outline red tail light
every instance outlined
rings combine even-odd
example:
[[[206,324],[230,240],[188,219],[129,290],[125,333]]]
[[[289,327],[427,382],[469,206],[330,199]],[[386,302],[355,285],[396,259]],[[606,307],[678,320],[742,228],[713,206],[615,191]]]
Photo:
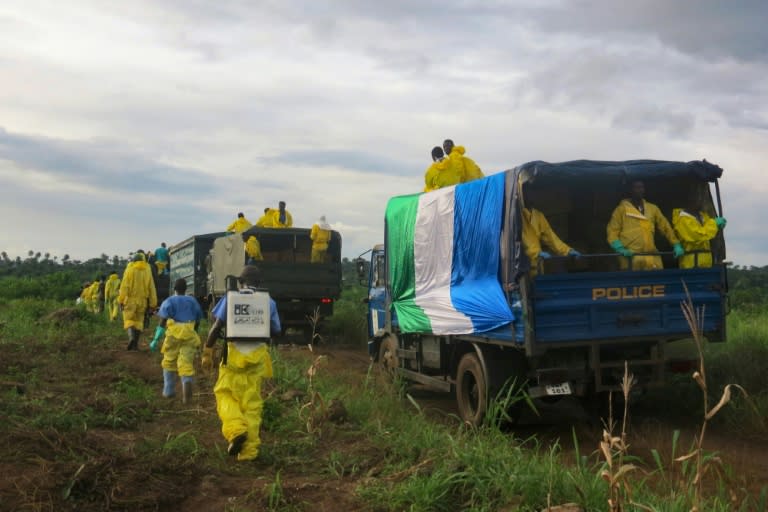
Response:
[[[322,298],[321,301],[322,304],[329,304],[333,302],[333,299],[331,298]]]

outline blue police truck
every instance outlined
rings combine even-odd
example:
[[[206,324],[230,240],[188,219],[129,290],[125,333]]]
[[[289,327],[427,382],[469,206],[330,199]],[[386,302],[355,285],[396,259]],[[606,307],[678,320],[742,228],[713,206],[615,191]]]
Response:
[[[695,366],[696,351],[675,351],[692,337],[680,305],[689,294],[695,306],[704,308],[703,330],[708,342],[724,342],[727,307],[727,285],[725,243],[721,229],[709,242],[709,250],[692,251],[694,267],[682,269],[669,241],[661,237],[653,224],[644,226],[657,251],[624,257],[612,250],[606,231],[611,215],[637,179],[644,183],[647,201],[657,206],[670,223],[673,210],[697,203],[709,217],[723,216],[718,184],[723,169],[706,161],[681,162],[639,160],[618,162],[581,160],[561,163],[534,161],[482,179],[427,193],[390,198],[385,215],[385,243],[372,248],[369,259],[357,259],[361,280],[368,288],[369,351],[375,360],[406,379],[455,394],[461,419],[477,426],[484,418],[490,400],[509,382],[523,387],[530,397],[554,400],[570,394],[593,402],[599,393],[618,389],[626,361],[640,388],[661,384],[670,372],[688,372]],[[561,240],[581,254],[529,260],[523,235],[523,209],[539,209]],[[656,268],[632,268],[642,256],[658,256]]]

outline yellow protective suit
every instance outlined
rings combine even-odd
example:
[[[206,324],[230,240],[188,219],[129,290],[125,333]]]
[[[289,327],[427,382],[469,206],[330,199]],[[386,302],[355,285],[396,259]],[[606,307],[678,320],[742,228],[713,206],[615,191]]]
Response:
[[[99,295],[98,291],[99,287],[99,281],[97,280],[92,283],[88,288],[86,294],[86,304],[88,310],[95,313],[98,312],[98,305]]]
[[[161,351],[163,355],[163,359],[161,365],[163,369],[177,372],[180,377],[195,376],[194,361],[197,351],[201,344],[199,336],[195,330],[195,321],[178,323],[171,319],[168,319],[166,325],[166,331],[164,340]]]
[[[680,208],[673,210],[672,223],[674,231],[682,244],[686,254],[681,257],[679,261],[680,268],[708,268],[712,266],[712,256],[710,250],[710,240],[718,234],[718,228],[714,219],[704,212],[700,212],[701,222],[693,215]],[[705,253],[691,254],[699,250],[708,251]]]
[[[644,201],[644,213],[641,213],[630,201],[626,199],[621,201],[613,212],[606,229],[607,239],[609,245],[615,240],[620,240],[624,247],[636,253],[641,252],[657,252],[654,239],[656,228],[660,231],[671,244],[679,243],[669,223],[658,207],[648,201]],[[661,256],[632,256],[632,270],[650,270],[663,268]],[[623,270],[629,268],[628,258],[620,257],[620,265]]]
[[[523,216],[523,221],[522,238],[524,249],[530,261],[530,273],[531,277],[535,277],[538,272],[539,255],[542,250],[542,245],[546,247],[549,251],[559,256],[564,256],[568,254],[571,248],[560,239],[552,229],[545,216],[537,210],[533,209],[523,208],[522,212]]]
[[[110,321],[116,320],[119,312],[118,299],[120,280],[117,274],[113,273],[108,278],[105,284],[105,308],[109,317]]]
[[[479,167],[471,158],[464,156],[465,152],[465,148],[462,146],[454,146],[448,158],[449,161],[457,162],[455,163],[460,169],[461,181],[462,183],[485,177],[484,175]]]
[[[237,460],[251,460],[257,458],[260,444],[260,430],[263,402],[261,395],[262,380],[273,376],[272,362],[266,343],[245,342],[239,343],[228,342],[227,353],[227,364],[220,365],[218,379],[214,389],[218,414],[222,422],[222,433],[229,443],[243,433],[247,433],[246,440],[237,456]]]
[[[325,257],[331,236],[331,231],[326,229],[322,229],[318,224],[314,224],[311,230],[310,237],[313,242],[311,252],[311,263],[322,263],[325,261]]]
[[[119,288],[118,301],[123,307],[123,320],[124,330],[132,327],[141,331],[144,325],[144,315],[147,307],[153,308],[157,307],[157,296],[150,267],[146,261],[135,261],[127,266]]]
[[[226,231],[229,231],[237,233],[242,233],[253,225],[245,218],[243,217],[239,217],[234,221],[228,226],[227,225]]]
[[[425,173],[424,179],[425,183],[424,192],[429,192],[441,188],[438,184],[438,178],[440,174],[445,168],[447,164],[446,159],[441,161],[432,163]],[[450,178],[446,175],[444,179],[450,181]],[[458,183],[458,181],[454,183],[450,183],[451,185]],[[450,185],[441,185],[445,187]]]
[[[263,260],[263,256],[261,250],[260,244],[258,240],[255,236],[250,236],[247,240],[245,244],[245,251],[248,257],[253,258],[251,259],[259,261]]]
[[[270,209],[262,216],[257,223],[257,226],[261,227],[282,228],[288,228],[293,226],[292,215],[285,209],[285,222],[280,222],[280,213],[279,209]]]

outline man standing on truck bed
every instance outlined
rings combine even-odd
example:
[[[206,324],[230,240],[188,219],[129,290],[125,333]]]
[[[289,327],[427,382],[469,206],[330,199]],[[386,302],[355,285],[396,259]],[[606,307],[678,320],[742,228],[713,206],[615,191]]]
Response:
[[[154,253],[155,257],[155,263],[157,270],[157,274],[164,274],[168,272],[169,260],[169,252],[166,246],[166,242],[162,242],[160,247],[157,248]]]
[[[236,219],[228,226],[227,225],[226,231],[230,232],[241,233],[251,227],[252,225],[244,216],[243,212],[239,212]]]
[[[712,218],[702,209],[700,196],[692,195],[687,208],[674,208],[672,216],[672,222],[674,230],[682,243],[686,253],[680,260],[679,268],[708,268],[712,266],[712,254],[710,250],[710,242],[726,224],[725,218],[721,217]],[[693,251],[704,251],[697,254]]]
[[[548,259],[552,256],[549,252],[541,250],[543,244],[551,251],[559,256],[571,256],[578,257],[582,254],[566,244],[555,234],[545,216],[538,210],[531,208],[523,208],[522,213],[523,221],[522,238],[524,249],[530,261],[530,276],[534,277],[538,274],[539,259]]]
[[[229,443],[227,450],[229,455],[236,456],[238,460],[251,460],[257,457],[260,444],[259,434],[263,405],[261,394],[261,383],[264,378],[271,378],[273,374],[272,363],[267,344],[255,341],[227,341],[226,354],[226,361],[220,365],[218,379],[214,388],[218,414],[222,422],[222,433]],[[227,323],[227,295],[216,304],[212,313],[215,321],[209,332],[203,353],[201,365],[204,372],[209,373],[213,367],[213,347]],[[255,289],[261,285],[261,275],[258,267],[247,265],[241,273],[238,280],[239,287]],[[270,329],[271,333],[280,333],[281,326],[275,301],[270,297],[269,315]]]
[[[636,252],[649,253],[658,252],[654,239],[656,228],[660,231],[673,247],[674,257],[678,258],[684,254],[684,250],[668,221],[657,206],[644,199],[645,191],[644,181],[634,180],[631,184],[631,198],[622,200],[613,212],[606,229],[608,242],[613,249],[625,258],[620,258],[620,266],[622,270],[629,268],[629,260],[632,259],[632,270],[646,270],[663,269],[662,258],[655,255],[633,256]]]
[[[323,263],[325,258],[331,236],[331,226],[327,223],[325,215],[321,215],[319,219],[312,227],[310,237],[313,242],[311,252],[311,263]]]
[[[456,168],[458,173],[461,177],[462,183],[485,177],[479,167],[471,158],[464,156],[466,149],[462,146],[455,146],[451,139],[446,139],[443,144],[443,148],[445,152],[447,164],[445,168]]]
[[[282,228],[288,228],[293,226],[292,216],[286,209],[286,203],[280,200],[278,209],[268,209],[256,224],[259,227]]]

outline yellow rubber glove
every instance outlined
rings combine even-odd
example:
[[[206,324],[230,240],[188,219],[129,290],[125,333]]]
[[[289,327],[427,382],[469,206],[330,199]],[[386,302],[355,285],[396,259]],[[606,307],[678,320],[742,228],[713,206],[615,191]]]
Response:
[[[204,347],[202,353],[201,364],[201,368],[204,374],[208,374],[212,372],[213,368],[213,347]]]

